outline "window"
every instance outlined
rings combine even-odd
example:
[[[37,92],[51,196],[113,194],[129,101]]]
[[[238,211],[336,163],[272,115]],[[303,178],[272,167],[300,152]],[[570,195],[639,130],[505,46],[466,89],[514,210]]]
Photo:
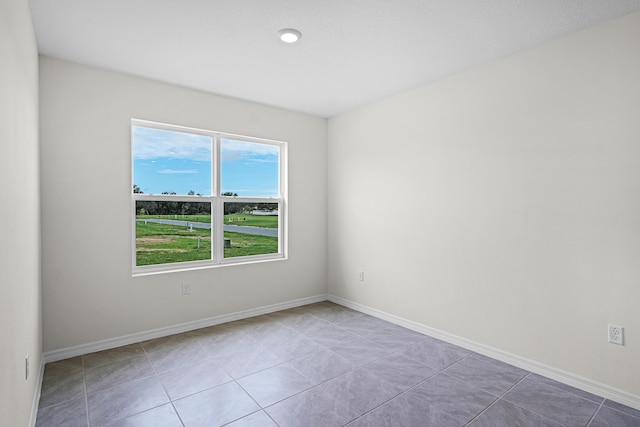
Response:
[[[284,258],[286,253],[286,242],[284,234],[286,217],[286,181],[286,143],[136,120],[131,120],[132,150],[133,273],[193,268],[204,266]]]

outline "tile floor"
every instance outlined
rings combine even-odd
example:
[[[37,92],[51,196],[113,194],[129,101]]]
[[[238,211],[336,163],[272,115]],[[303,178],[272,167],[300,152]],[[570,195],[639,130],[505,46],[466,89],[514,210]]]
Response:
[[[36,426],[151,426],[155,427],[184,426],[338,426],[363,427],[386,426],[537,426],[640,426],[640,411],[630,408],[455,346],[329,302],[323,302],[51,363],[46,365]]]

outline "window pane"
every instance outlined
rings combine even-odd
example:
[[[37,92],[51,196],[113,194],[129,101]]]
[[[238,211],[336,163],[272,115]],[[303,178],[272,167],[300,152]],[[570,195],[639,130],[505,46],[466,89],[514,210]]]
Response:
[[[133,160],[134,192],[149,194],[172,194],[185,195],[190,194],[211,195],[212,145],[212,137],[138,126],[133,126]]]
[[[278,253],[279,217],[278,203],[254,203],[224,202],[224,209],[224,258]]]
[[[207,202],[140,201],[136,201],[136,266],[182,262],[211,259],[211,204]]]
[[[227,139],[222,138],[221,143],[221,195],[234,195],[252,197],[279,197],[279,167],[280,147],[275,145],[257,143]]]

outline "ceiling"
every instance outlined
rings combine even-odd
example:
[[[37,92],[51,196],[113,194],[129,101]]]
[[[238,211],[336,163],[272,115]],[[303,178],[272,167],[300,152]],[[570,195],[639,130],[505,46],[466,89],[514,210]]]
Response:
[[[39,51],[44,55],[166,82],[324,117],[329,117],[413,87],[487,62],[640,9],[640,0],[30,0]],[[302,31],[302,39],[292,46],[278,40],[278,30],[288,27]]]

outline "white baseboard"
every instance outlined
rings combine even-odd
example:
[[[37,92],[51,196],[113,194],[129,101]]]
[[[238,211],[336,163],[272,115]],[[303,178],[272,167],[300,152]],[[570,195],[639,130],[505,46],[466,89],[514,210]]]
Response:
[[[640,410],[640,396],[629,393],[583,377],[516,355],[436,329],[349,300],[329,294],[326,299],[333,302],[424,334],[498,360],[540,375],[550,378],[568,385],[624,405]]]
[[[43,364],[57,361],[90,353],[105,350],[139,342],[185,332],[201,328],[260,315],[295,307],[323,301],[327,300],[327,295],[319,295],[317,296],[304,298],[285,302],[232,313],[156,329],[108,339],[56,350],[48,351],[43,354]]]
[[[640,397],[586,378],[542,364],[538,362],[435,329],[334,295],[320,295],[232,313],[133,334],[51,351],[43,354],[36,394],[34,398],[31,427],[35,425],[43,373],[44,373],[44,364],[73,357],[179,333],[269,313],[312,303],[328,300],[336,303],[407,328],[462,347],[467,349],[549,378],[630,407],[640,410]]]
[[[41,356],[40,361],[39,371],[36,380],[35,391],[33,399],[30,419],[29,424],[30,427],[35,427],[36,423],[40,397],[44,372],[44,366],[45,364],[43,356],[42,358]]]

